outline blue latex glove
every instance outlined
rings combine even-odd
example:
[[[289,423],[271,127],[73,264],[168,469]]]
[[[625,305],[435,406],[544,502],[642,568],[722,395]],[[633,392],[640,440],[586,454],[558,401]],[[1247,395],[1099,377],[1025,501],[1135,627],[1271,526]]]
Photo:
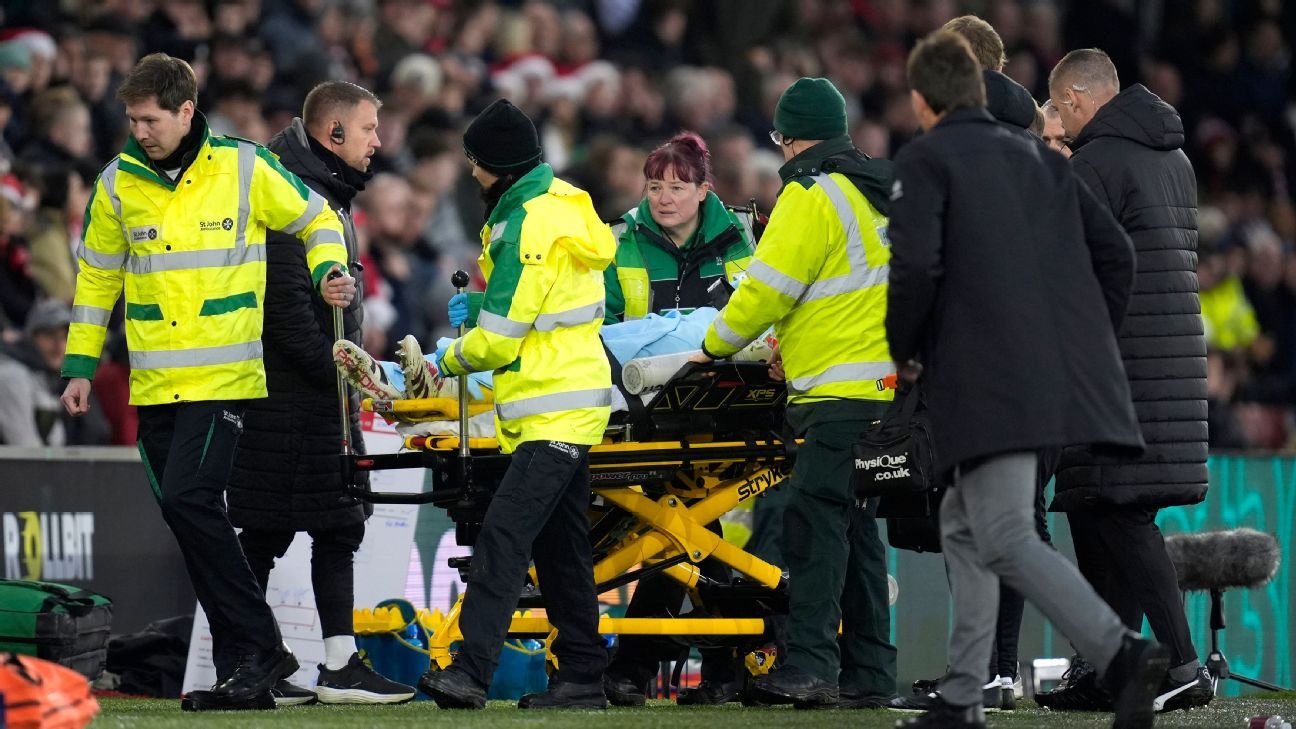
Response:
[[[449,354],[449,348],[455,340],[448,338],[440,338],[438,342],[437,348],[433,356],[433,362],[443,377],[453,376],[445,374],[444,360]],[[485,378],[490,373],[473,373],[468,376],[468,392],[471,399],[480,400],[485,398],[480,380]]]
[[[451,326],[458,328],[462,324],[467,321],[469,313],[468,293],[457,293],[449,300],[448,307],[448,316]]]
[[[454,341],[444,337],[438,344],[437,348],[431,360],[439,372],[444,377],[445,370],[443,366],[443,360],[448,351],[448,343]]]

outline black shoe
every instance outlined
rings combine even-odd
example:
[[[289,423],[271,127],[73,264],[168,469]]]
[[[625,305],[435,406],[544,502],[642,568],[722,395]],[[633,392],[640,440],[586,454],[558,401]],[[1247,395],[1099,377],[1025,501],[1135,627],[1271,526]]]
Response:
[[[916,695],[907,697],[899,696],[892,698],[885,708],[900,712],[919,713],[928,711],[939,696],[939,692],[932,691],[924,695]]]
[[[793,666],[785,665],[755,679],[753,684],[756,698],[766,704],[798,704],[806,707],[836,704],[839,698],[839,691],[837,686],[824,681]]]
[[[319,668],[319,678],[316,692],[322,704],[400,704],[413,700],[415,693],[414,688],[388,679],[375,671],[370,663],[355,652],[343,668],[332,671],[321,664]]]
[[[898,729],[987,729],[984,712],[981,706],[955,706],[947,703],[937,692],[930,700],[926,712],[917,717],[898,720],[894,726]]]
[[[1063,675],[1062,680],[1058,686],[1050,691],[1036,693],[1035,700],[1040,707],[1058,711],[1083,711],[1106,712],[1112,710],[1112,696],[1098,683],[1096,671],[1083,659],[1077,656],[1072,658],[1071,665]]]
[[[1114,714],[1113,729],[1150,729],[1155,721],[1153,702],[1158,693],[1158,689],[1168,669],[1169,650],[1158,643],[1128,634],[1122,639],[1122,645],[1106,671],[1103,680],[1104,685],[1115,697],[1113,705]]]
[[[832,708],[866,710],[890,708],[890,703],[899,697],[891,695],[868,694],[849,690],[840,690],[838,703]]]
[[[1203,707],[1209,704],[1214,697],[1214,683],[1208,670],[1204,667],[1200,667],[1194,679],[1186,683],[1175,682],[1167,675],[1160,688],[1153,705],[1154,711],[1163,712]]]
[[[211,691],[201,690],[196,690],[183,695],[181,702],[182,711],[200,712],[205,711],[271,710],[276,708],[276,703],[271,691],[267,690],[260,694],[245,698],[235,699]]]
[[[309,690],[291,683],[284,679],[280,679],[271,690],[271,694],[277,707],[308,705],[316,703],[319,699],[315,692]]]
[[[219,695],[221,699],[234,703],[239,703],[268,694],[270,690],[279,680],[295,673],[299,667],[297,659],[286,645],[281,644],[267,651],[246,653],[239,657],[233,672],[224,680],[213,686],[212,693]]]
[[[525,695],[519,700],[518,709],[606,709],[609,705],[605,695],[602,681],[590,683],[576,683],[556,681],[551,682],[546,692]]]
[[[643,687],[637,686],[628,679],[615,677],[610,674],[605,674],[603,681],[603,687],[606,698],[613,706],[622,707],[639,707],[644,706],[647,698]]]
[[[463,672],[454,669],[453,665],[445,670],[427,672],[418,680],[418,688],[433,699],[440,709],[483,709],[486,704],[486,690]]]
[[[912,694],[916,696],[927,696],[936,691],[941,679],[937,678],[935,679],[918,679],[913,682],[912,687]]]
[[[676,701],[678,705],[713,706],[720,705],[740,700],[742,684],[736,681],[724,682],[703,680],[697,687],[684,689],[679,691]]]

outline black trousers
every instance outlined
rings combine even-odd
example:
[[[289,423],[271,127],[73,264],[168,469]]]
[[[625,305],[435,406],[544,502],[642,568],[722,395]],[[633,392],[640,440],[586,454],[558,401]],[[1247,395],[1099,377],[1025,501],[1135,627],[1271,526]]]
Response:
[[[551,441],[529,441],[519,446],[487,509],[474,549],[460,619],[463,642],[452,667],[467,673],[482,686],[489,687],[530,560],[534,559],[539,585],[549,620],[558,631],[552,649],[559,662],[558,680],[574,683],[600,682],[607,664],[607,652],[598,630],[599,610],[593,576],[587,512],[590,504],[588,446]]]
[[[239,655],[269,650],[281,642],[280,630],[248,563],[226,512],[224,495],[242,425],[244,401],[204,401],[139,407],[138,445],[147,475],[165,520],[175,536],[197,596],[209,620],[218,677],[229,676]]]
[[[657,675],[662,660],[677,660],[684,649],[679,643],[657,637],[628,635],[620,638],[616,652],[607,673],[628,680],[642,688]],[[640,581],[626,610],[625,617],[674,617],[680,614],[686,590],[682,584],[662,574],[656,574]],[[736,650],[731,646],[701,648],[703,681],[732,682],[736,674]],[[727,584],[731,579],[731,573],[727,565],[715,559],[705,559],[699,565],[703,577]],[[722,536],[722,525],[717,521],[707,525],[708,530]]]
[[[337,528],[307,531],[312,540],[311,575],[314,596],[324,638],[354,634],[354,555],[363,540],[366,525],[362,522]],[[244,553],[260,587],[265,591],[275,560],[285,554],[297,534],[293,531],[267,531],[245,528],[238,536]]]
[[[1136,508],[1110,508],[1096,511],[1068,512],[1079,570],[1132,631],[1140,631],[1145,613],[1157,639],[1171,650],[1171,667],[1178,667],[1198,659],[1187,622],[1175,569],[1166,550],[1164,539],[1155,522],[1156,511]]]
[[[1025,597],[1001,581],[998,615],[995,639],[992,649],[987,679],[997,676],[1015,678],[1018,674],[1019,640],[1025,605]],[[1038,459],[1034,514],[1037,532],[1045,543],[1051,545],[1051,539],[1048,529],[1044,490],[1054,474],[1061,453],[1060,449],[1045,449],[1038,454]]]

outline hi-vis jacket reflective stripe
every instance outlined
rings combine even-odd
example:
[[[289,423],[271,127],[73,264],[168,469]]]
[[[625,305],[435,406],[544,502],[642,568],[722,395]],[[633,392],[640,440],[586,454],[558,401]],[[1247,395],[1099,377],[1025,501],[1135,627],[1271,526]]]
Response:
[[[606,323],[643,318],[651,311],[716,305],[707,293],[708,284],[722,276],[731,282],[745,271],[750,261],[754,244],[749,231],[713,192],[709,192],[699,209],[700,225],[693,239],[678,249],[662,232],[660,227],[652,217],[649,203],[646,197],[636,208],[629,211],[612,228],[619,241],[615,261],[604,273],[607,292]],[[677,303],[674,297],[662,297],[662,291],[676,292],[684,297]],[[651,294],[658,289],[656,301]]]
[[[442,362],[447,376],[494,369],[497,435],[502,451],[511,452],[524,441],[547,440],[594,445],[602,440],[610,414],[611,382],[608,360],[599,337],[605,307],[603,273],[616,251],[610,228],[600,221],[587,194],[554,176],[550,166],[543,163],[522,177],[501,197],[481,233],[484,251],[478,260],[488,284],[474,328],[451,345]]]
[[[334,263],[345,268],[342,226],[335,213],[266,149],[250,141],[211,135],[204,130],[205,141],[183,176],[174,186],[150,168],[147,156],[132,136],[123,152],[105,166],[94,185],[86,213],[78,256],[80,264],[63,377],[92,377],[102,351],[109,316],[124,288],[126,325],[131,367],[130,403],[140,405],[221,399],[247,399],[267,396],[261,344],[266,228],[278,229],[296,235],[307,246],[307,259],[316,284]],[[201,115],[195,115],[193,123],[206,125]]]
[[[886,241],[887,219],[873,207],[845,175],[822,174],[790,180],[781,193],[745,279],[707,333],[703,344],[710,355],[731,356],[774,324],[787,378],[790,404],[836,398],[890,400],[893,392],[878,385],[880,379],[893,372],[884,325],[890,251]]]

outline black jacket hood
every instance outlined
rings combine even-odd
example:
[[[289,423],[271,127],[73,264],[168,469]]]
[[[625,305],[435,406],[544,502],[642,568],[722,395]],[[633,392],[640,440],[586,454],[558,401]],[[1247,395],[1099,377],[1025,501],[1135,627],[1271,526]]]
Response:
[[[285,167],[296,174],[310,187],[327,191],[327,197],[348,210],[353,199],[363,187],[363,183],[356,185],[344,179],[344,175],[335,174],[310,144],[310,140],[301,118],[294,118],[291,123],[271,139],[268,148],[279,156]],[[355,172],[356,177],[363,180],[363,173]],[[338,165],[346,166],[338,158]],[[325,154],[333,154],[325,150],[320,150]]]
[[[987,109],[996,120],[1021,129],[1028,129],[1035,119],[1036,104],[1029,91],[1012,79],[998,71],[987,70],[983,72],[986,95]]]
[[[1139,83],[1126,88],[1098,110],[1093,118],[1070,145],[1073,151],[1100,137],[1114,137],[1127,139],[1152,149],[1166,151],[1182,148],[1185,142],[1185,137],[1182,119],[1176,110]]]

